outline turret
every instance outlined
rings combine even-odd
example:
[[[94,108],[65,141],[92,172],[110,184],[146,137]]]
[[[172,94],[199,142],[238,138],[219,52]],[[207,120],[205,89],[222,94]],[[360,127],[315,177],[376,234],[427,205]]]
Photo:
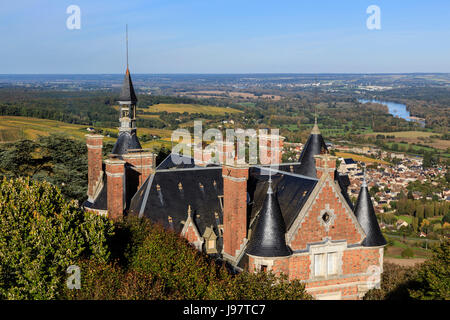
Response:
[[[362,245],[368,247],[373,247],[386,245],[386,241],[381,232],[376,216],[375,212],[368,189],[366,181],[365,174],[364,175],[364,179],[359,194],[354,212],[355,215],[359,223],[366,234],[366,238],[363,240]]]
[[[286,244],[285,238],[286,228],[276,194],[273,190],[271,176],[269,176],[269,184],[265,201],[257,219],[255,227],[251,235],[246,253],[255,257],[281,257],[288,256],[292,253]]]
[[[318,127],[317,122],[317,118],[316,116],[314,126],[308,139],[304,146],[301,154],[298,161],[300,164],[295,171],[298,174],[310,177],[317,178],[317,174],[316,169],[314,156],[319,155],[324,153],[328,153],[328,150]]]
[[[111,152],[114,155],[122,155],[128,153],[128,150],[133,150],[142,149],[141,145],[138,139],[136,131],[136,109],[137,99],[132,82],[128,64],[128,27],[127,29],[127,67],[120,95],[118,101],[120,105],[120,111],[119,119],[120,125],[118,138]]]

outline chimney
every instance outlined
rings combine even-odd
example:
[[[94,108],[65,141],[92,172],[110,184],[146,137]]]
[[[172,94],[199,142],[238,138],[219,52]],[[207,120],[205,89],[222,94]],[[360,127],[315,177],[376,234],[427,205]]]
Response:
[[[282,153],[284,142],[285,137],[280,135],[272,134],[263,134],[265,133],[259,135],[259,151],[260,163],[264,165],[272,164],[282,164]]]
[[[316,167],[317,174],[317,178],[320,179],[324,174],[328,174],[331,178],[333,181],[334,179],[334,175],[336,167],[336,163],[337,157],[335,156],[331,156],[330,154],[326,153],[325,154],[317,155],[314,156]]]
[[[88,152],[88,191],[87,193],[88,197],[88,201],[93,202],[99,190],[97,190],[102,178],[103,173],[102,166],[102,144],[103,136],[95,134],[86,134],[86,140]]]
[[[105,160],[106,168],[105,172],[107,176],[107,203],[108,217],[112,219],[119,219],[123,217],[124,207],[125,203],[124,198],[125,166],[125,161],[114,158],[109,158],[111,159]]]
[[[223,196],[223,221],[224,225],[223,240],[223,253],[225,258],[234,262],[242,249],[246,241],[247,231],[247,187],[248,173],[249,169],[247,165],[226,165],[224,164],[222,168],[223,184],[224,195]]]
[[[150,152],[146,152],[142,149],[138,149],[134,150],[128,150],[128,153],[122,155],[122,159],[129,164],[140,174],[139,179],[139,184],[137,188],[138,190],[149,176],[155,171],[156,163],[156,155]]]

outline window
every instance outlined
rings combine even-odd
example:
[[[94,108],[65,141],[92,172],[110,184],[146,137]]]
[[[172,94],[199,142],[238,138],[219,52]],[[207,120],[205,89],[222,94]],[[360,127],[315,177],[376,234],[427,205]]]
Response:
[[[314,276],[317,277],[323,277],[337,274],[337,252],[332,252],[328,253],[314,254]]]
[[[261,265],[261,269],[260,270],[264,272],[268,271],[267,270],[267,265]]]
[[[327,253],[327,266],[328,270],[327,271],[328,275],[333,275],[337,274],[337,252]]]
[[[314,273],[316,277],[325,276],[325,262],[324,257],[325,259],[326,254],[317,254],[315,255],[314,256]]]
[[[210,249],[214,249],[215,247],[215,243],[216,241],[212,239],[209,239],[207,242],[207,248]]]

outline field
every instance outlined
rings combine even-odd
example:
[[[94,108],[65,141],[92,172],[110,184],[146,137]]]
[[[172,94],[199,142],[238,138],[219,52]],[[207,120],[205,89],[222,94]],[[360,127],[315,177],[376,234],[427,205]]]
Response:
[[[426,138],[431,136],[434,135],[439,135],[439,134],[431,132],[419,131],[400,131],[398,132],[374,132],[370,134],[373,135],[379,135],[377,134],[385,135],[394,136],[397,138],[407,138],[416,139],[420,137]]]
[[[347,158],[351,158],[356,161],[367,163],[373,163],[388,164],[386,161],[377,159],[371,158],[365,156],[342,152],[337,152],[335,153],[337,157]]]
[[[28,139],[32,140],[36,139],[40,136],[47,136],[51,134],[61,134],[76,139],[84,141],[85,139],[85,134],[90,133],[85,129],[89,126],[82,125],[70,124],[58,121],[26,117],[4,116],[0,116],[0,142],[11,142],[23,139]],[[141,143],[144,148],[151,148],[154,146],[161,145],[170,146],[171,131],[169,130],[148,128],[138,128],[138,136],[145,134],[157,135],[161,137],[161,140],[157,140]],[[115,142],[116,138],[109,137],[105,137],[103,142]],[[113,132],[117,133],[117,129],[107,128],[101,128],[108,132]]]
[[[398,132],[377,132],[366,134],[369,135],[376,135],[395,136],[394,140],[396,143],[405,142],[409,144],[421,144],[430,146],[430,150],[432,150],[431,147],[438,149],[442,149],[445,150],[450,147],[450,140],[444,140],[436,138],[431,138],[431,136],[440,136],[441,134],[431,132],[423,131],[402,131]]]
[[[235,109],[224,107],[207,106],[203,105],[187,104],[158,104],[143,108],[138,109],[147,112],[163,112],[165,111],[169,113],[176,113],[174,112],[182,113],[186,112],[190,114],[193,113],[202,113],[212,115],[225,115],[226,112],[230,114],[235,113],[240,113],[243,111]],[[144,118],[149,115],[138,115]]]

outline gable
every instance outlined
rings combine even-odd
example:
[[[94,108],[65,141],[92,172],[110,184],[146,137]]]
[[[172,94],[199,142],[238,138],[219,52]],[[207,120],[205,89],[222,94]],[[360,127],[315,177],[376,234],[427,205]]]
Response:
[[[319,181],[309,198],[307,202],[303,207],[296,219],[287,233],[287,242],[292,250],[306,250],[308,243],[313,243],[320,242],[327,238],[331,240],[346,240],[349,245],[361,243],[365,237],[365,234],[349,206],[335,183],[328,175],[324,175]],[[322,218],[326,214],[326,221]]]

